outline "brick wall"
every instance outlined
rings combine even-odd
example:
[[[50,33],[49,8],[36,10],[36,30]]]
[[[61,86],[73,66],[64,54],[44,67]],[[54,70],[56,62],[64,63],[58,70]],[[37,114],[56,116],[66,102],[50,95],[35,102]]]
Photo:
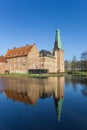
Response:
[[[59,55],[60,59],[59,60],[60,72],[64,72],[64,51],[63,50],[59,50]]]
[[[9,70],[10,73],[26,73],[26,65],[27,67],[26,58],[28,58],[24,56],[22,57],[18,57],[7,59],[7,64],[5,70]]]
[[[5,70],[5,64],[7,63],[3,62],[0,62],[0,73],[2,73],[3,74]]]
[[[56,59],[57,68],[57,72],[64,72],[64,51],[60,49],[59,50],[55,50],[54,53],[54,55]]]
[[[32,49],[29,53],[27,59],[27,70],[30,69],[38,69],[39,67],[39,53],[37,47],[36,49],[36,45],[34,45]]]
[[[49,73],[55,73],[56,71],[57,66],[56,65],[56,59],[55,58],[45,57],[40,57],[39,62],[39,68],[42,69],[48,69]]]

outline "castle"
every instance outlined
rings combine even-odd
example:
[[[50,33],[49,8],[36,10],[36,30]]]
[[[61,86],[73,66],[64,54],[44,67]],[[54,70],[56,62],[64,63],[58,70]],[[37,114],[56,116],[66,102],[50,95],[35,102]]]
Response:
[[[56,30],[56,35],[54,45],[53,51],[51,52],[46,50],[42,50],[39,52],[36,46],[36,44],[28,45],[24,46],[24,47],[9,49],[5,55],[0,57],[0,73],[59,73],[64,72],[64,52],[61,41],[60,35],[60,31],[58,30]]]

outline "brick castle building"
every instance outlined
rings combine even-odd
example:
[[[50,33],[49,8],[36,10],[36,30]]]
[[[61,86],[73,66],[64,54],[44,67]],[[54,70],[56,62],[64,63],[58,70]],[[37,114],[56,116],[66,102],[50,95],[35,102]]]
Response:
[[[48,51],[46,50],[42,50],[39,52],[36,46],[36,44],[28,45],[27,45],[23,47],[11,49],[8,50],[4,57],[2,55],[0,58],[0,73],[8,73],[6,72],[11,73],[53,73],[64,72],[64,52],[62,46],[60,35],[60,31],[58,29],[56,32],[55,42],[54,45],[53,52]]]

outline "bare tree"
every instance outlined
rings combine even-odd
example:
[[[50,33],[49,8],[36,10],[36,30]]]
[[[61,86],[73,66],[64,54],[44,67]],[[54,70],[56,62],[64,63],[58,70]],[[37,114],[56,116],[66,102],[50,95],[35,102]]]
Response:
[[[71,70],[77,70],[77,65],[76,62],[77,64],[77,59],[75,55],[74,55],[71,62]]]
[[[87,51],[86,51],[82,53],[81,54],[81,69],[83,70],[87,70]]]
[[[82,53],[81,54],[81,60],[87,60],[87,51],[86,51]]]
[[[65,63],[65,71],[71,70],[70,69],[70,63],[71,65],[70,61],[66,60],[65,61],[64,65]]]

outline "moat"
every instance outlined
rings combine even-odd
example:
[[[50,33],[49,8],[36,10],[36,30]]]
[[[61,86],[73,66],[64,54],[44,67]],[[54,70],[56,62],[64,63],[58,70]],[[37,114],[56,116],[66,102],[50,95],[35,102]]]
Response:
[[[72,76],[68,77],[59,77],[61,78],[55,77],[51,77],[42,79],[38,78],[17,77],[0,77],[0,130],[78,130],[87,130],[87,77],[77,76]]]

